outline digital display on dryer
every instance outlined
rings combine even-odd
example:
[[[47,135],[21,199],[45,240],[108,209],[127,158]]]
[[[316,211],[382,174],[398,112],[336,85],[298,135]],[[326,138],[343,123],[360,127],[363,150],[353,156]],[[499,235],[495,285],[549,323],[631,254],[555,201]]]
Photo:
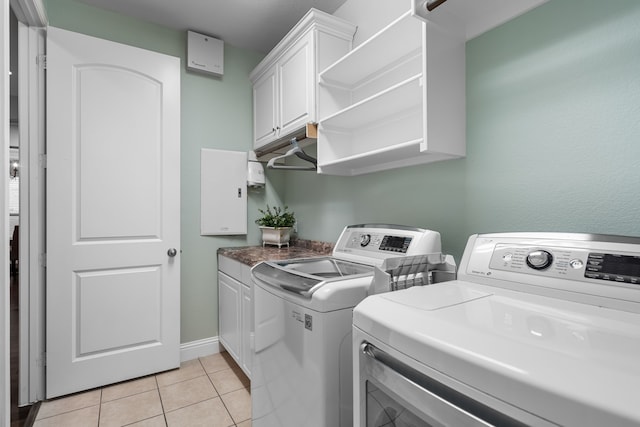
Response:
[[[619,282],[623,283],[640,284],[640,257],[636,256],[621,255],[597,253],[590,253],[588,257],[587,264],[585,271],[585,277],[590,278]]]

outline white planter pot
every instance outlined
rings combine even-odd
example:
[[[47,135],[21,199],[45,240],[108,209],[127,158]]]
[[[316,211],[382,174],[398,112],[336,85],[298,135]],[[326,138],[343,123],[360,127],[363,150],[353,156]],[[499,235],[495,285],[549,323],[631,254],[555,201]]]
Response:
[[[289,246],[290,235],[291,233],[292,227],[283,227],[279,228],[269,227],[265,227],[261,226],[263,246],[267,244],[272,245],[276,245],[280,248],[283,244]]]

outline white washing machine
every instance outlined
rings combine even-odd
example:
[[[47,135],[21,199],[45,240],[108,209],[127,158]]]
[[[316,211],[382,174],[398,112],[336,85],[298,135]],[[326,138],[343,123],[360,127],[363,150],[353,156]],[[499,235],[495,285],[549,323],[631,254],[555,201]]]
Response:
[[[253,368],[251,386],[253,427],[335,427],[352,425],[352,338],[351,331],[353,307],[367,296],[375,266],[381,264],[386,258],[441,252],[440,233],[422,229],[385,225],[354,225],[345,228],[334,248],[333,256],[277,262],[263,262],[251,269],[254,283],[255,329]]]
[[[354,309],[354,400],[357,404],[353,419],[356,426],[420,427],[425,426],[640,426],[640,239],[597,235],[545,233],[506,233],[470,236],[455,281],[371,296]]]

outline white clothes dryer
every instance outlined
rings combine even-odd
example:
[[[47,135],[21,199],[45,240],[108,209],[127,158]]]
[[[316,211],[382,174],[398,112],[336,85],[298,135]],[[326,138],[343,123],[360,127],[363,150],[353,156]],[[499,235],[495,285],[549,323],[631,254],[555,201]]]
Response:
[[[470,236],[455,281],[371,296],[354,309],[354,425],[359,427],[490,426],[640,426],[640,406],[638,402],[640,373],[640,239],[614,236],[550,233],[502,233]]]

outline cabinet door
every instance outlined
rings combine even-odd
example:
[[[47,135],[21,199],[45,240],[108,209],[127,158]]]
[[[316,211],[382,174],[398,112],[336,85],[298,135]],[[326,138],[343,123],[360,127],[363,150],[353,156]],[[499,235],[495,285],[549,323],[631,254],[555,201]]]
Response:
[[[253,309],[253,302],[250,287],[243,284],[242,287],[242,335],[242,368],[249,378],[251,378],[251,374],[253,353],[253,342],[254,328],[253,324],[254,320]]]
[[[240,337],[241,329],[241,291],[242,287],[241,283],[222,273],[218,273],[218,299],[219,321],[219,333],[220,341],[233,358],[240,364],[240,351],[241,341]]]
[[[311,121],[315,121],[315,87],[316,79],[314,73],[315,68],[313,50],[313,33],[311,32],[293,45],[293,46],[281,59],[277,65],[278,69],[279,97],[280,101],[279,108],[280,129],[278,131],[278,136],[284,136]]]
[[[272,141],[276,138],[277,117],[276,82],[277,84],[276,73],[276,67],[274,66],[269,70],[259,79],[255,83],[253,87],[254,113],[254,148],[258,148]]]

